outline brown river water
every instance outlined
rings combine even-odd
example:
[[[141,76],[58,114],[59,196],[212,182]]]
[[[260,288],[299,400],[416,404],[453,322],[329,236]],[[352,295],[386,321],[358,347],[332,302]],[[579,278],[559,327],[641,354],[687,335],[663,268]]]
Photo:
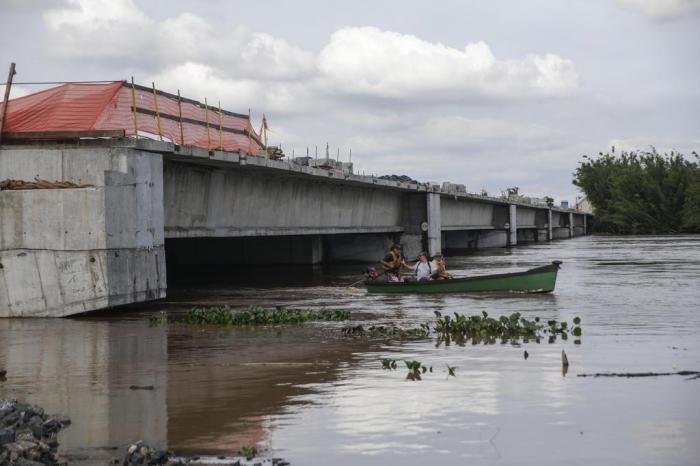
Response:
[[[184,455],[234,455],[242,445],[257,445],[265,457],[281,457],[293,465],[480,464],[507,465],[700,465],[700,380],[678,375],[643,378],[578,378],[581,373],[700,371],[700,236],[652,237],[608,237],[594,236],[448,258],[448,269],[457,276],[526,269],[556,259],[564,261],[553,295],[380,296],[344,286],[358,279],[359,266],[279,270],[264,287],[225,270],[176,278],[180,285],[163,301],[75,319],[0,320],[0,367],[7,370],[7,380],[0,383],[0,398],[17,398],[72,417],[73,424],[60,435],[61,451],[75,460],[99,464],[122,455],[125,444],[141,439]],[[529,318],[568,320],[581,316],[583,332],[580,346],[568,341],[496,345],[436,346],[435,339],[392,341],[341,337],[339,329],[348,323],[333,322],[251,329],[189,326],[182,324],[150,325],[147,317],[158,311],[185,312],[192,304],[254,305],[349,309],[353,314],[354,323],[412,326],[433,320],[433,312],[502,315],[517,311]],[[401,360],[414,359],[434,368],[419,381],[408,381]],[[400,360],[397,371],[381,370],[381,357]],[[570,365],[567,375],[562,374],[561,349],[567,352]],[[152,385],[154,390],[130,390],[131,385]],[[456,366],[455,377],[448,377],[447,366]]]

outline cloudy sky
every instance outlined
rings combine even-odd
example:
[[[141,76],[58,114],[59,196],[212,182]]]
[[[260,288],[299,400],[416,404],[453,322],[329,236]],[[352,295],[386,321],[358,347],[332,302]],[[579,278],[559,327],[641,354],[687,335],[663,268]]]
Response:
[[[272,143],[281,143],[287,154],[305,155],[306,148],[324,150],[326,142],[347,161],[349,149],[359,172],[407,174],[423,181],[452,181],[466,184],[469,190],[495,194],[510,186],[519,186],[524,194],[573,200],[577,193],[571,183],[572,173],[583,154],[593,155],[610,148],[637,149],[653,145],[662,150],[700,151],[700,0],[476,0],[448,1],[384,0],[341,2],[314,0],[270,0],[255,2],[219,0],[0,0],[0,66],[18,63],[17,82],[136,78],[136,82],[173,92],[179,88],[186,97],[222,102],[223,108],[244,113],[250,107],[257,122],[264,111],[270,123]],[[38,90],[37,86],[16,86],[16,95]]]

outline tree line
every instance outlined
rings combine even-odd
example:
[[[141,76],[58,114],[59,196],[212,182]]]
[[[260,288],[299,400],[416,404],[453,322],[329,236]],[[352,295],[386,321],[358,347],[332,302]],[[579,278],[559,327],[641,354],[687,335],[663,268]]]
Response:
[[[624,152],[615,156],[613,147],[612,154],[601,154],[596,158],[584,156],[574,174],[573,184],[582,189],[594,209],[595,231],[618,234],[672,234],[686,232],[700,233],[700,158],[694,151],[689,158],[678,152],[660,155],[654,148],[650,151]]]

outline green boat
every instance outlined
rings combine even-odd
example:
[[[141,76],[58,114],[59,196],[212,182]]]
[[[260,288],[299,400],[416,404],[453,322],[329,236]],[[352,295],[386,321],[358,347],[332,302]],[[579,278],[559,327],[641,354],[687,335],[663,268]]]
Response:
[[[550,264],[521,272],[487,275],[453,279],[416,282],[394,282],[366,281],[367,291],[371,293],[418,293],[422,294],[437,293],[470,292],[505,292],[528,293],[545,293],[554,291],[558,271],[560,267],[561,261],[554,261]]]

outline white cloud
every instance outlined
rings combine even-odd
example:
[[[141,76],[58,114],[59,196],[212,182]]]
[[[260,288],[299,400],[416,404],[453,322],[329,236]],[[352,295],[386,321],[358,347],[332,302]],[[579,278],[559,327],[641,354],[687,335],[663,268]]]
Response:
[[[226,76],[237,79],[272,80],[298,80],[309,76],[315,72],[315,56],[310,53],[267,34],[254,32],[242,27],[234,27],[223,32],[216,31],[205,19],[191,13],[185,13],[158,22],[144,14],[132,0],[69,0],[72,7],[48,10],[44,17],[51,39],[48,45],[51,52],[61,58],[76,58],[94,61],[119,59],[143,69],[161,70],[190,62],[198,62],[220,69]]]
[[[700,0],[618,0],[619,3],[626,7],[637,11],[649,17],[657,19],[664,19],[682,16],[691,13],[700,11]]]
[[[49,10],[44,13],[44,20],[50,33],[49,50],[60,58],[78,58],[99,57],[99,60],[108,60],[121,57],[125,58],[147,54],[152,44],[143,43],[144,34],[153,28],[153,21],[137,8],[132,0],[68,0],[69,6]]]
[[[212,103],[220,99],[225,108],[244,113],[249,107],[259,111],[282,113],[306,113],[320,110],[321,96],[310,95],[310,89],[304,81],[276,81],[256,79],[236,78],[232,77],[222,70],[209,65],[195,62],[186,62],[164,69],[156,74],[148,76],[146,82],[155,82],[158,88],[173,92],[177,89],[181,90],[183,96],[201,100],[208,97]]]
[[[439,145],[444,147],[461,148],[478,146],[487,143],[492,147],[502,145],[510,145],[515,142],[537,141],[547,137],[550,133],[549,129],[541,125],[517,123],[492,118],[474,119],[459,116],[441,116],[428,119],[419,129],[418,134],[433,145]]]
[[[409,100],[460,99],[477,96],[500,97],[554,96],[568,94],[578,88],[578,76],[573,62],[553,54],[529,55],[521,60],[497,60],[486,43],[480,41],[466,45],[463,50],[425,41],[414,36],[368,27],[338,29],[331,37],[329,44],[324,47],[319,56],[319,68],[322,74],[336,91],[386,98]]]
[[[578,88],[578,76],[573,62],[553,54],[529,55],[519,60],[498,60],[485,42],[471,43],[460,49],[425,41],[414,36],[367,27],[348,27],[336,31],[318,54],[300,48],[265,33],[254,32],[240,26],[223,30],[214,28],[204,19],[189,12],[160,21],[150,18],[131,0],[69,0],[71,6],[49,10],[44,17],[50,36],[49,49],[56,57],[91,61],[117,61],[125,66],[150,70],[157,81],[238,104],[269,108],[276,111],[304,111],[347,96],[398,100],[404,102],[451,102],[457,100],[519,98],[567,95]]]

